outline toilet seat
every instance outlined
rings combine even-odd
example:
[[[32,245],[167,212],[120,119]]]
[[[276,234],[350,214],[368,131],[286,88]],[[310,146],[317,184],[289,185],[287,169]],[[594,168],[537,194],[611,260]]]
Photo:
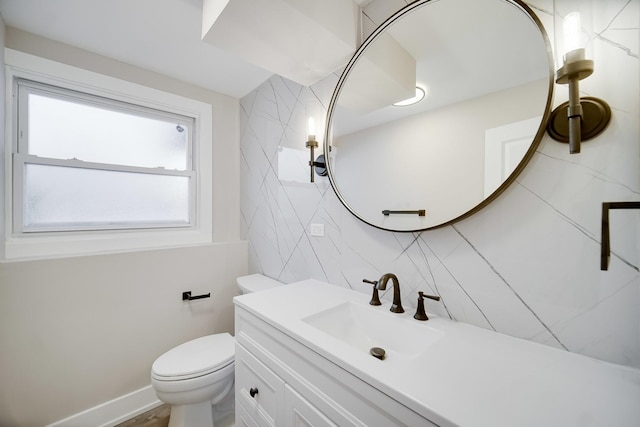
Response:
[[[198,338],[180,345],[168,351],[159,357],[152,365],[152,378],[158,381],[181,381],[201,377],[220,370],[234,363],[235,341],[229,333],[221,333]]]

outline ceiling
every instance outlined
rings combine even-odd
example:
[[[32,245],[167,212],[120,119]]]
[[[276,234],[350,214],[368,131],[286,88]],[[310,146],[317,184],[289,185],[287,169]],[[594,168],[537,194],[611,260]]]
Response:
[[[202,14],[202,0],[0,0],[0,11],[6,25],[124,62],[238,98],[247,94],[271,76],[270,72],[242,60],[201,40]]]
[[[201,39],[203,0],[0,0],[0,12],[6,25],[53,40],[67,44],[225,94],[238,98],[245,96],[271,76],[271,72],[250,63]],[[377,3],[387,8],[392,2],[395,8],[410,3],[405,0],[377,0],[353,0],[368,10]],[[287,23],[283,22],[279,27],[282,37],[295,37],[286,33]],[[419,40],[430,40],[426,37]]]
[[[272,76],[271,72],[250,63],[201,39],[203,0],[0,0],[0,13],[6,25],[56,41],[89,51],[237,98],[243,97]],[[376,1],[370,0],[353,0],[358,6],[363,7]],[[393,0],[393,7],[397,8],[405,5],[406,0]],[[287,22],[282,22],[275,31],[288,28]],[[282,37],[294,37],[284,31]],[[392,5],[386,0],[380,0],[387,6]]]

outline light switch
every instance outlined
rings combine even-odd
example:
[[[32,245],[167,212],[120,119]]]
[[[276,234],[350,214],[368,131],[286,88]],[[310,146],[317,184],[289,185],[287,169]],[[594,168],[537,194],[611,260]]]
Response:
[[[310,224],[310,232],[311,236],[323,237],[324,235],[324,224]]]

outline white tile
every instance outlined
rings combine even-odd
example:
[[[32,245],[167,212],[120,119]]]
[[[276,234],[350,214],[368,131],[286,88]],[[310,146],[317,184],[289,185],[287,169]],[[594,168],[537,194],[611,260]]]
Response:
[[[640,366],[640,274],[637,269],[640,262],[640,211],[611,212],[611,262],[608,272],[599,271],[601,202],[640,199],[640,74],[638,56],[638,0],[615,0],[595,3],[598,19],[604,30],[594,46],[595,74],[581,82],[582,93],[604,98],[612,107],[613,115],[610,125],[600,137],[583,143],[581,155],[569,155],[567,146],[544,135],[537,152],[514,184],[484,209],[457,224],[420,233],[392,233],[366,225],[344,208],[324,177],[312,183],[291,184],[277,180],[277,146],[304,147],[306,104],[314,101],[326,110],[341,70],[309,89],[275,76],[241,100],[242,197],[242,228],[250,244],[249,269],[288,282],[312,277],[357,290],[368,300],[373,289],[361,279],[375,280],[388,271],[400,277],[402,300],[406,311],[415,310],[418,290],[441,295],[441,302],[426,301],[426,311],[551,346],[630,366]],[[532,0],[528,2],[553,39],[553,0]],[[383,19],[406,2],[380,0],[367,11],[376,20]],[[326,231],[325,237],[310,237],[308,229],[310,223],[323,223]],[[555,105],[566,100],[567,86],[556,84]],[[390,300],[392,291],[383,292],[383,299]]]

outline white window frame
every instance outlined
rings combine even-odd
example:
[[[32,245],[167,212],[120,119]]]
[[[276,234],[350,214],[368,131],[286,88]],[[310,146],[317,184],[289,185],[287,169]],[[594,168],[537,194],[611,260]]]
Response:
[[[89,71],[10,49],[5,48],[6,80],[6,126],[4,154],[4,233],[3,261],[50,258],[141,250],[212,243],[212,108],[210,104]],[[191,207],[195,215],[191,226],[147,229],[23,233],[14,227],[15,218],[13,205],[17,199],[13,193],[15,177],[19,175],[17,170],[30,156],[18,153],[16,103],[12,101],[18,96],[16,79],[24,79],[49,85],[188,117],[194,119],[192,147],[195,201]]]
[[[162,111],[148,109],[137,105],[125,104],[112,99],[98,98],[85,93],[73,92],[58,87],[23,79],[14,79],[15,92],[18,96],[17,120],[18,132],[16,151],[13,155],[14,180],[13,187],[13,235],[20,235],[21,233],[63,232],[75,230],[95,230],[135,228],[141,229],[179,227],[195,227],[195,181],[196,173],[193,166],[192,146],[193,140],[193,127],[195,119]],[[108,224],[96,225],[68,224],[64,226],[48,226],[44,228],[32,227],[28,229],[23,225],[24,187],[23,180],[26,164],[93,170],[140,173],[145,175],[180,176],[190,179],[189,192],[189,216],[188,223],[172,223],[168,222],[152,225],[133,222],[126,224]],[[188,129],[187,162],[185,170],[173,170],[160,167],[155,168],[90,162],[74,159],[48,158],[29,154],[28,102],[30,93],[38,95],[135,115],[160,119],[183,125]]]

